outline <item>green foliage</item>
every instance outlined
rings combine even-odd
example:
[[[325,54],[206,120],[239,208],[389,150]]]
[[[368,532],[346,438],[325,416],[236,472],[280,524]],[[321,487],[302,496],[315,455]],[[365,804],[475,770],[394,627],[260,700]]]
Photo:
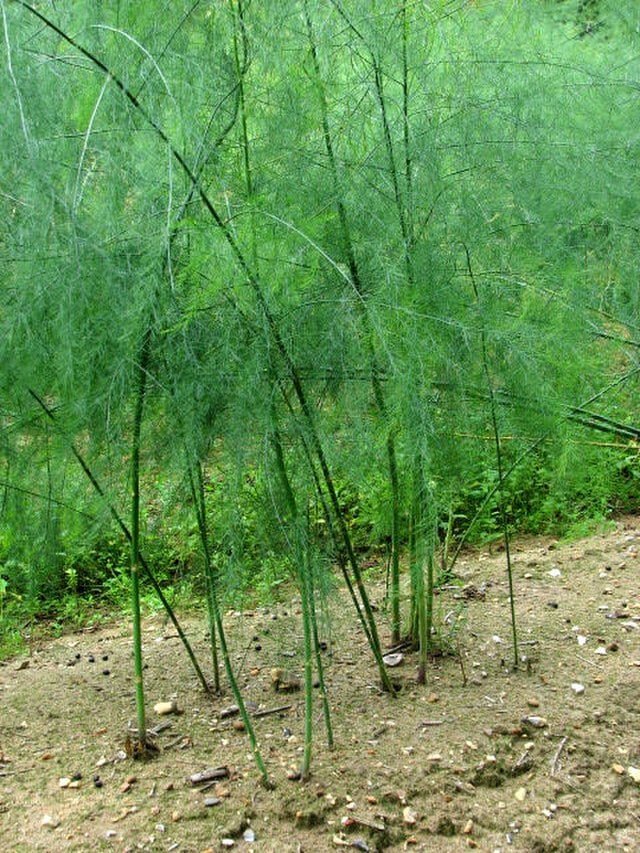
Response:
[[[3,296],[0,306],[0,461],[4,469],[0,521],[3,608],[11,596],[37,610],[37,603],[104,595],[118,607],[126,594],[127,545],[112,521],[129,506],[133,403],[143,370],[145,390],[140,426],[141,544],[148,561],[178,601],[203,593],[198,536],[184,471],[195,461],[204,466],[211,556],[223,602],[239,601],[249,588],[267,597],[298,571],[292,537],[296,528],[273,457],[277,431],[299,512],[310,508],[318,565],[326,567],[342,548],[340,519],[358,550],[386,544],[392,535],[389,441],[397,458],[400,537],[408,543],[415,459],[421,460],[437,529],[460,536],[498,483],[494,432],[504,456],[503,506],[510,529],[560,532],[640,505],[633,426],[638,408],[638,228],[636,104],[638,73],[635,4],[600,0],[518,4],[380,3],[232,3],[69,4],[48,10],[73,46],[16,3],[6,4],[5,58],[0,66],[0,256]],[[500,525],[498,491],[488,501],[471,534],[477,541],[494,536]],[[98,496],[72,458],[71,444],[83,453],[104,494]],[[30,388],[53,408],[53,422],[35,405]],[[333,507],[323,462],[339,489]]]

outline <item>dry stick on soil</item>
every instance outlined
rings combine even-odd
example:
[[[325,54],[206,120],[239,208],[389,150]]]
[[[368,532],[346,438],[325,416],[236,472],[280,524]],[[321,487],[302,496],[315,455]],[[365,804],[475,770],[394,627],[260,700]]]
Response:
[[[168,616],[173,624],[205,692],[210,693],[210,688],[189,642],[171,606],[142,553],[138,552],[138,559],[141,566],[152,585]],[[112,503],[108,499],[105,492],[84,458],[71,440],[67,439],[72,454],[82,469],[96,492],[104,502],[114,520],[127,541],[131,544],[132,538],[131,532]],[[50,420],[57,423],[53,410],[49,407],[33,389],[28,389],[28,392],[41,408]]]
[[[308,430],[311,444],[318,460],[342,538],[344,542],[350,566],[369,627],[370,643],[385,691],[395,696],[395,690],[384,665],[378,633],[373,612],[340,504],[326,456],[300,376],[267,301],[260,277],[250,266],[234,235],[203,188],[196,175],[162,128],[151,116],[121,79],[100,59],[81,45],[43,14],[24,0],[11,0],[25,9],[103,71],[171,152],[227,243],[238,267],[252,290],[264,318],[274,345],[286,368]]]
[[[253,718],[260,718],[272,715],[290,710],[294,706],[290,705],[284,705],[273,708],[267,709],[258,710],[252,713]]]
[[[568,738],[566,735],[561,740],[557,750],[552,760],[551,765],[551,776],[555,776],[558,768],[558,763],[562,752],[567,742]]]

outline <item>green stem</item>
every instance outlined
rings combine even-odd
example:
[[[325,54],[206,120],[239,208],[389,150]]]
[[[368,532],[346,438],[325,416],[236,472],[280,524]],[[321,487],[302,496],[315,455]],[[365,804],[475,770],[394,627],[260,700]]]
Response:
[[[306,0],[304,10],[307,32],[320,108],[323,137],[333,184],[336,207],[350,276],[357,298],[357,305],[366,328],[369,345],[370,365],[374,399],[381,418],[387,421],[387,412],[381,385],[378,376],[379,372],[369,314],[365,299],[365,294],[357,261],[348,218],[344,202],[342,188],[329,121],[327,100],[323,83],[313,27]],[[392,499],[391,520],[392,576],[391,574],[392,635],[395,643],[400,638],[399,581],[399,489],[397,461],[393,431],[389,430],[386,445]],[[388,677],[382,680],[387,690],[389,681]]]
[[[187,459],[187,471],[192,498],[194,505],[203,553],[205,586],[213,671],[214,675],[214,690],[217,695],[221,692],[220,673],[216,635],[215,609],[213,599],[216,589],[217,581],[211,560],[206,523],[204,486],[202,474],[202,466],[198,460],[195,464],[195,480],[192,466]]]
[[[131,541],[130,545],[131,563],[131,599],[136,706],[138,727],[137,736],[141,754],[146,750],[146,722],[143,677],[140,601],[139,591],[140,549],[140,455],[141,433],[146,386],[147,370],[150,355],[151,333],[148,329],[144,335],[138,363],[136,367],[136,391],[132,441],[131,472]]]
[[[321,654],[321,647],[319,638],[315,600],[315,586],[313,580],[313,573],[312,569],[309,576],[310,590],[309,598],[310,606],[310,613],[316,662],[316,666],[322,699],[323,711],[327,736],[327,744],[330,750],[334,745],[334,739],[331,718],[331,713],[328,698],[328,693],[324,676],[324,667]]]
[[[226,674],[229,684],[250,742],[252,753],[263,783],[267,787],[272,787],[258,743],[254,728],[234,673],[228,648],[218,598],[217,584],[211,561],[204,495],[203,480],[199,463],[195,474],[197,478],[195,483],[190,469],[189,475],[199,531],[202,550],[207,574],[210,578],[208,600],[211,606],[213,625],[212,634],[217,633]],[[214,664],[217,666],[217,651]]]
[[[305,705],[304,734],[304,743],[303,756],[300,774],[303,781],[307,781],[310,774],[310,766],[312,750],[313,728],[313,659],[312,622],[310,610],[310,598],[308,574],[310,570],[309,559],[309,544],[307,540],[298,548],[299,572],[299,584],[301,596],[304,645],[304,683]]]
[[[482,360],[490,401],[490,410],[494,439],[498,472],[499,502],[499,509],[505,550],[509,595],[514,669],[518,669],[519,661],[516,614],[515,609],[513,576],[510,551],[510,541],[505,506],[503,461],[494,388],[490,373],[485,330],[482,316],[480,316],[480,332]],[[469,250],[465,244],[467,266],[477,305],[480,311],[480,302],[479,293],[472,266]]]

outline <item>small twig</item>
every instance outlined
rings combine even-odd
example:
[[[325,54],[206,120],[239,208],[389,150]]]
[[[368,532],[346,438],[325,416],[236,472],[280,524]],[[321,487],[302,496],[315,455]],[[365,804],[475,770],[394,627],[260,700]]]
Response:
[[[360,826],[380,832],[384,832],[386,828],[384,824],[380,824],[360,818],[349,816],[343,826],[348,827],[354,825]]]
[[[228,707],[221,710],[218,717],[222,720],[235,716],[239,715],[239,709],[238,705],[232,705]]]
[[[290,704],[268,709],[264,709],[253,712],[252,716],[255,718],[265,717],[271,715],[286,711],[292,708],[292,704]]]
[[[518,770],[526,763],[527,763],[527,759],[530,759],[530,751],[526,749],[523,753],[515,763],[513,767],[514,772]]]
[[[442,725],[444,722],[444,720],[424,720],[419,723],[419,727],[429,727]]]
[[[576,654],[576,658],[577,657],[584,662],[589,664],[597,668],[604,670],[605,668],[604,666],[595,662],[590,660],[587,658],[579,654]]]
[[[389,726],[385,725],[373,733],[372,738],[374,740],[376,740],[387,731],[388,731],[388,727]]]
[[[184,741],[186,735],[180,735],[165,745],[164,748],[165,751],[171,749],[179,744]]]
[[[397,643],[390,647],[385,650],[385,656],[391,654],[403,651],[412,648],[413,644],[413,640],[409,639],[405,639]]]
[[[162,732],[172,727],[172,723],[167,721],[168,722],[163,722],[158,724],[152,728],[148,730],[148,734],[156,737]]]
[[[464,664],[462,651],[460,645],[459,638],[456,644],[456,649],[458,661],[461,670],[462,678],[462,686],[465,688],[468,682]]]
[[[198,785],[204,782],[215,781],[229,777],[229,768],[225,766],[214,768],[207,768],[206,770],[192,774],[189,778],[192,785]]]
[[[557,750],[552,760],[551,767],[551,776],[555,776],[556,772],[557,772],[559,759],[562,752],[568,739],[565,735],[561,740]]]

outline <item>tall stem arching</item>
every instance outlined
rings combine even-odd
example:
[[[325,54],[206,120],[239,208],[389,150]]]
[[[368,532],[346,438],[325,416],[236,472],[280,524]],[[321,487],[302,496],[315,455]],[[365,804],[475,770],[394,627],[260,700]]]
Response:
[[[371,377],[374,400],[381,419],[386,422],[389,416],[379,377],[379,368],[372,327],[348,218],[329,119],[327,99],[321,72],[316,40],[307,0],[304,2],[304,13],[320,110],[323,139],[333,185],[335,204],[352,285],[356,294],[357,306],[363,320],[368,343]],[[391,584],[392,638],[395,643],[399,640],[401,627],[400,617],[399,562],[400,536],[400,490],[396,446],[393,428],[388,430],[386,442],[386,448],[391,496]]]
[[[237,265],[253,293],[264,320],[272,342],[287,371],[307,429],[311,445],[318,461],[330,500],[347,553],[349,563],[369,627],[369,641],[380,675],[383,688],[394,696],[395,691],[384,664],[375,618],[342,512],[328,462],[300,376],[266,297],[261,279],[256,271],[252,269],[232,230],[211,200],[198,178],[178,149],[173,144],[164,130],[151,116],[127,86],[105,63],[70,36],[37,9],[23,0],[14,0],[84,56],[105,74],[128,102],[134,107],[160,140],[166,144],[225,240]]]
[[[209,686],[189,641],[170,604],[143,554],[138,549],[138,563],[145,573],[174,627],[185,649],[197,676],[205,692],[210,692]],[[86,460],[71,439],[65,436],[73,456],[94,489],[104,503],[114,521],[131,547],[132,533],[113,504],[108,498],[104,489]],[[28,392],[51,421],[57,424],[55,413],[34,390],[29,387]],[[58,425],[59,431],[64,434]]]
[[[482,314],[480,314],[480,334],[482,363],[489,395],[491,420],[494,439],[498,477],[499,510],[504,543],[508,583],[514,668],[518,669],[519,659],[513,576],[510,549],[510,540],[505,505],[504,482],[505,478],[499,427],[497,416],[497,407],[494,388],[489,367],[486,334]],[[473,271],[469,249],[464,245],[467,267],[478,309],[481,310],[479,291]]]

